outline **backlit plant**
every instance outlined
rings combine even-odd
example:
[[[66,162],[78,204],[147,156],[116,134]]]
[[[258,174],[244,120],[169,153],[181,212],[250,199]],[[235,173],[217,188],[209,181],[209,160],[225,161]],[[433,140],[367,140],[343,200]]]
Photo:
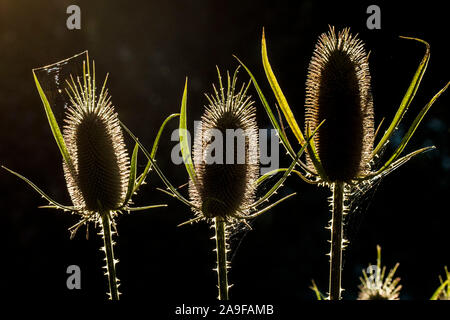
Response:
[[[240,223],[247,224],[248,220],[253,219],[295,194],[290,194],[265,207],[261,207],[282,185],[295,166],[295,160],[288,169],[279,169],[259,177],[259,161],[258,128],[256,122],[255,108],[251,99],[247,94],[248,85],[243,84],[240,90],[236,92],[237,69],[232,78],[227,72],[227,88],[224,88],[219,70],[219,90],[213,85],[214,95],[206,95],[209,104],[202,117],[201,125],[196,133],[193,155],[194,161],[192,161],[191,150],[188,142],[186,118],[187,94],[187,79],[185,86],[181,106],[179,130],[180,145],[184,163],[189,177],[189,200],[182,196],[179,192],[162,173],[150,157],[149,159],[169,190],[162,190],[190,207],[196,216],[182,225],[204,220],[213,225],[215,230],[217,264],[219,300],[229,300],[229,286],[227,272],[230,267],[227,254],[229,250],[228,245],[229,229]],[[213,136],[216,132],[224,137],[227,130],[236,130],[241,132],[244,143],[244,154],[239,154],[234,139],[231,144],[234,150],[233,158],[231,163],[225,160],[211,163],[207,159],[211,154],[223,150],[213,150]],[[255,192],[259,184],[270,177],[276,172],[284,171],[283,175],[270,189],[266,194],[256,199]],[[305,149],[306,144],[293,159],[298,159]],[[149,155],[145,148],[141,145],[145,154]],[[226,152],[220,152],[224,158]],[[240,156],[242,162],[237,161]]]
[[[104,243],[103,250],[106,256],[106,274],[108,278],[109,290],[109,299],[118,300],[120,294],[118,290],[119,284],[116,275],[116,265],[118,261],[114,255],[113,246],[114,242],[112,238],[117,232],[115,218],[121,213],[148,209],[167,205],[156,205],[141,207],[131,207],[131,198],[143,183],[150,169],[150,161],[140,176],[136,176],[137,153],[139,149],[136,143],[130,162],[126,148],[118,117],[113,106],[106,87],[107,75],[99,94],[97,91],[94,64],[91,73],[88,55],[86,51],[83,63],[83,74],[75,78],[70,74],[70,79],[66,79],[66,91],[70,104],[66,110],[62,134],[47,97],[42,88],[36,73],[58,67],[58,65],[67,63],[68,59],[49,66],[33,70],[34,79],[40,96],[53,134],[63,158],[63,167],[68,189],[73,206],[62,205],[51,198],[29,180],[16,172],[4,168],[26,182],[50,203],[40,208],[53,208],[71,212],[80,216],[80,221],[69,229],[73,238],[79,227],[93,222],[95,226],[99,225]],[[153,157],[158,144],[160,134],[158,134],[154,147]]]
[[[358,288],[360,289],[358,297],[358,300],[399,300],[399,294],[402,287],[399,283],[401,278],[394,278],[394,275],[400,263],[397,263],[386,276],[386,267],[381,268],[381,247],[377,245],[377,261],[376,265],[369,265],[368,269],[369,275],[363,269],[363,277],[360,276],[361,284]]]
[[[430,299],[431,300],[450,300],[450,273],[447,268],[446,266],[445,269],[445,280],[440,276],[439,275],[440,285],[436,290]]]
[[[301,130],[276,79],[269,62],[264,32],[262,39],[262,61],[265,72],[278,104],[289,126],[301,147],[305,147],[307,138],[320,122],[325,120],[325,124],[313,138],[307,149],[306,161],[299,159],[295,160],[302,171],[295,171],[298,176],[308,183],[327,186],[332,191],[331,204],[332,217],[329,228],[331,232],[329,299],[336,300],[341,298],[342,253],[346,243],[343,232],[344,216],[349,208],[348,202],[351,196],[365,192],[378,181],[415,156],[434,148],[433,146],[422,148],[401,157],[400,156],[423,118],[437,98],[447,89],[449,83],[434,96],[417,115],[394,152],[383,164],[379,165],[382,154],[404,116],[418,89],[430,57],[430,45],[421,39],[406,37],[401,38],[415,40],[425,45],[426,52],[391,123],[379,141],[375,143],[375,137],[381,125],[374,131],[374,122],[368,63],[368,56],[361,41],[350,34],[349,29],[344,29],[337,34],[331,26],[330,31],[320,36],[311,60],[306,85],[306,100],[305,135]],[[250,70],[241,62],[249,74],[273,126],[277,129],[281,142],[291,157],[295,158],[296,154],[283,128],[280,124]]]

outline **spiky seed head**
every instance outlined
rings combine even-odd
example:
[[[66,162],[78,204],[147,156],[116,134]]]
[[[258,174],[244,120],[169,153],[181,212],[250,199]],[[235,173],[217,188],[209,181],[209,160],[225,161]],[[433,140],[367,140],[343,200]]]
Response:
[[[364,278],[360,278],[362,284],[357,287],[360,289],[358,300],[399,300],[399,294],[402,287],[399,283],[401,278],[394,278],[394,275],[399,265],[398,263],[391,269],[387,275],[385,274],[386,270],[386,267],[381,268],[381,247],[377,245],[377,264],[375,265],[369,266],[368,271],[370,270],[369,277],[364,270],[363,273]]]
[[[246,94],[248,86],[242,85],[241,90],[236,94],[235,89],[237,75],[237,69],[231,81],[229,73],[227,73],[228,84],[226,93],[223,87],[220,72],[218,72],[220,85],[219,93],[214,86],[215,95],[206,95],[209,102],[201,119],[201,125],[197,128],[193,150],[194,165],[198,180],[196,184],[191,180],[189,190],[191,199],[196,206],[202,209],[197,210],[197,214],[206,218],[222,217],[229,220],[237,213],[242,214],[248,214],[248,206],[254,201],[255,184],[259,171],[259,160],[258,129],[256,121],[256,111],[252,100]],[[221,135],[223,139],[223,145],[217,139],[217,135]],[[227,136],[227,132],[235,134]],[[230,152],[234,152],[231,158]]]
[[[71,104],[67,109],[64,121],[63,135],[73,163],[73,171],[65,163],[63,164],[67,185],[72,201],[76,207],[86,211],[98,212],[114,210],[121,206],[125,199],[129,174],[129,160],[118,118],[110,99],[108,92],[105,88],[106,80],[100,93],[97,98],[95,79],[95,64],[93,70],[93,80],[89,71],[89,62],[87,62],[87,73],[85,67],[83,79],[78,78],[67,81],[68,87],[67,91]]]
[[[313,130],[325,119],[325,123],[314,136],[314,142],[325,172],[331,182],[340,181],[349,182],[353,179],[369,171],[369,158],[373,148],[374,132],[373,105],[370,87],[370,77],[367,53],[361,40],[350,34],[348,27],[337,34],[332,26],[329,32],[321,35],[318,40],[309,66],[306,84],[306,99],[305,103],[306,111],[306,125]],[[313,171],[312,161],[308,159],[308,163]]]

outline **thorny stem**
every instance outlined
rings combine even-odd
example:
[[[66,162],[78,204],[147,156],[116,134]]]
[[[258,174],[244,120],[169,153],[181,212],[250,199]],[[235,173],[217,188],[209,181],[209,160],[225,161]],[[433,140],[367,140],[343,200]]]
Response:
[[[213,220],[215,220],[215,235],[216,243],[217,263],[218,283],[219,295],[218,299],[222,301],[229,299],[228,294],[229,285],[228,287],[227,268],[227,245],[226,222],[221,218],[217,217]]]
[[[333,185],[332,208],[331,235],[330,269],[329,288],[330,300],[341,300],[341,281],[342,265],[343,237],[343,226],[344,204],[344,194],[345,182],[335,182]]]
[[[117,285],[118,280],[116,276],[116,271],[115,269],[116,261],[114,258],[113,244],[111,232],[111,221],[110,212],[107,211],[100,214],[102,223],[102,233],[104,244],[104,249],[106,257],[106,266],[107,270],[106,273],[108,277],[109,289],[109,296],[111,300],[119,300],[118,283]]]

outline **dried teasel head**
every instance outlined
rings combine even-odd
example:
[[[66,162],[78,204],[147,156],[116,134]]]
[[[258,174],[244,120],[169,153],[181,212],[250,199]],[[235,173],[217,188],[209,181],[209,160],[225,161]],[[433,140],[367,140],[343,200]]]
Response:
[[[309,66],[306,84],[306,126],[313,130],[325,119],[325,125],[320,128],[313,139],[323,168],[330,182],[340,181],[349,182],[353,179],[369,172],[369,161],[373,147],[374,133],[374,124],[372,96],[370,90],[370,75],[367,55],[362,42],[356,36],[352,36],[347,28],[336,34],[334,28],[330,26],[330,31],[321,35],[317,43]],[[309,168],[314,171],[311,159],[308,159]]]
[[[220,87],[218,92],[214,86],[215,95],[206,95],[209,102],[201,119],[201,124],[197,129],[194,144],[193,160],[198,182],[191,181],[189,190],[191,199],[196,207],[201,208],[197,214],[206,218],[221,217],[228,220],[236,214],[248,214],[248,208],[254,199],[256,181],[259,173],[259,161],[258,128],[256,122],[256,112],[251,99],[246,94],[248,87],[243,84],[239,92],[235,92],[237,69],[231,79],[227,72],[228,84],[226,93],[223,87],[220,74],[218,70]]]
[[[95,78],[95,64],[92,79],[89,70],[89,63],[87,63],[88,72],[84,74],[83,79],[72,79],[68,84],[68,93],[71,103],[67,110],[64,122],[63,136],[73,163],[72,171],[64,161],[64,168],[65,176],[69,192],[74,206],[85,211],[98,212],[111,211],[120,207],[123,203],[126,196],[129,173],[129,159],[118,117],[111,102],[108,93],[105,89],[106,79],[100,94],[96,97]]]
[[[399,283],[401,278],[394,278],[394,275],[400,263],[397,263],[386,276],[386,266],[381,267],[381,247],[377,246],[377,265],[371,265],[367,268],[368,274],[363,269],[363,277],[360,278],[362,284],[358,286],[359,290],[358,300],[399,300],[399,295],[402,287]]]

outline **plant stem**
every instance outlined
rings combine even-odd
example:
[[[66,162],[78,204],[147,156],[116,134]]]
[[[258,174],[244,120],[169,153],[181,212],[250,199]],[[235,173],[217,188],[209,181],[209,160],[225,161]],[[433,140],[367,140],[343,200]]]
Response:
[[[341,282],[342,262],[343,240],[343,226],[344,204],[344,192],[345,182],[336,182],[333,185],[332,210],[331,233],[330,271],[329,288],[330,300],[341,300]]]
[[[107,270],[106,273],[108,277],[109,289],[109,295],[111,300],[119,300],[118,283],[117,285],[118,280],[116,276],[116,272],[115,267],[116,261],[114,258],[113,244],[111,232],[111,222],[110,211],[101,213],[102,228],[102,232],[104,244],[104,249],[106,256]]]
[[[215,217],[215,236],[216,242],[217,264],[218,282],[219,296],[219,300],[223,301],[229,299],[228,294],[228,290],[227,265],[227,244],[226,223],[221,217]]]

